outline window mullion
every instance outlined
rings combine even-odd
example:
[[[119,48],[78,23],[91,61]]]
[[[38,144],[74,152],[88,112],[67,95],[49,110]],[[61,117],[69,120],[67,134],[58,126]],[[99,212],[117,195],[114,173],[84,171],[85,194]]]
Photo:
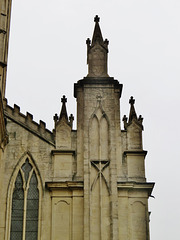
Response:
[[[24,191],[24,208],[23,223],[23,239],[21,240],[25,240],[25,239],[26,235],[25,237],[26,231],[26,220],[27,206],[27,196],[28,188],[26,187]]]
[[[29,178],[28,176],[27,182],[24,182],[24,209],[23,224],[23,239],[21,240],[25,240],[26,238],[26,222],[27,216],[26,218],[27,214],[27,199],[29,187],[29,182],[31,178],[33,171],[33,170],[32,168],[29,174]]]

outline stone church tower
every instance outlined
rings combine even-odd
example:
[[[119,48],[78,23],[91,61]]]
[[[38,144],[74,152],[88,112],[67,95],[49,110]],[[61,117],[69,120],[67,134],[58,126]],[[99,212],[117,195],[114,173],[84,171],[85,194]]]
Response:
[[[54,128],[52,132],[47,129],[43,120],[38,123],[33,121],[33,117],[30,113],[22,114],[19,106],[10,107],[4,97],[8,37],[5,32],[9,32],[9,23],[10,1],[0,0],[1,13],[0,20],[0,39],[1,43],[0,54],[1,93],[0,110],[0,138],[1,142],[0,159],[0,239],[5,240],[141,240],[149,240],[149,223],[148,198],[151,194],[154,184],[146,182],[144,162],[147,152],[143,150],[142,141],[142,116],[137,117],[134,105],[135,101],[131,96],[129,118],[123,116],[124,130],[120,127],[120,99],[123,85],[108,75],[107,65],[108,41],[103,39],[99,24],[99,17],[95,16],[95,26],[92,40],[87,39],[87,53],[88,75],[74,84],[74,96],[77,102],[77,131],[72,128],[74,118],[72,114],[68,117],[66,106],[67,99],[64,95],[61,100],[62,104],[60,114],[54,114]]]

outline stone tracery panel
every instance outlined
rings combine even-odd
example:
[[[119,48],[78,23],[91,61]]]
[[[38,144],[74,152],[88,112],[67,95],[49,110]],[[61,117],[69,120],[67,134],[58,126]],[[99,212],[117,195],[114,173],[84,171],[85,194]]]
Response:
[[[94,112],[90,121],[89,131],[90,139],[90,159],[93,160],[108,160],[109,158],[109,126],[108,122],[107,117],[102,108],[100,104],[100,106]]]
[[[107,160],[109,159],[108,152],[108,143],[109,139],[108,132],[108,123],[105,117],[103,116],[100,121],[100,158],[103,160]]]
[[[91,235],[90,239],[97,240],[110,240],[110,206],[109,199],[110,195],[109,178],[109,127],[107,118],[102,108],[100,101],[98,100],[99,105],[94,112],[90,121],[89,131],[90,139],[90,147],[89,145],[90,153],[90,159],[91,163],[90,172],[90,192],[91,190],[90,197],[90,229]]]
[[[92,120],[91,126],[90,129],[90,157],[91,159],[95,159],[98,160],[99,158],[99,124],[98,120],[96,116],[94,116]]]

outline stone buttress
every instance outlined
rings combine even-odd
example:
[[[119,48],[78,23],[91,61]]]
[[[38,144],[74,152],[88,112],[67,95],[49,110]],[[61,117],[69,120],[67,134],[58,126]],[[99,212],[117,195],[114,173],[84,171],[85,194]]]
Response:
[[[145,175],[144,162],[145,156],[147,152],[142,150],[142,132],[143,128],[141,115],[138,120],[134,108],[134,101],[131,97],[131,108],[128,124],[124,116],[125,130],[121,131],[120,122],[120,100],[122,89],[122,85],[116,80],[108,75],[107,68],[108,40],[103,40],[99,24],[99,17],[96,15],[94,33],[91,41],[87,38],[87,52],[88,74],[84,79],[80,80],[75,84],[74,91],[74,95],[77,100],[77,177],[83,176],[84,182],[84,240],[94,240],[109,239],[113,240],[117,239],[122,240],[127,239],[140,240],[149,240],[149,217],[147,200],[152,190],[153,184],[146,183]]]

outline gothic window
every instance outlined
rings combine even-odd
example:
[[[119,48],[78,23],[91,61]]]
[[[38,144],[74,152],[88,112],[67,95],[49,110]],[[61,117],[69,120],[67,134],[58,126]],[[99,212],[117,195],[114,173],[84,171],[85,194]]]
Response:
[[[19,171],[15,181],[12,199],[11,221],[10,240],[38,240],[38,225],[39,199],[38,180],[35,171],[34,167],[30,164],[27,158],[25,162]]]

